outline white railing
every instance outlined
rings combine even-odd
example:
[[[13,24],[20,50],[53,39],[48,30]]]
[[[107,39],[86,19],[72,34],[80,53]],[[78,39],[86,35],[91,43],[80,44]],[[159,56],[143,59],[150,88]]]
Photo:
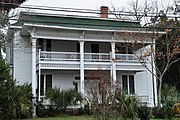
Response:
[[[39,51],[39,54],[37,54],[37,60],[44,61],[63,61],[67,62],[65,61],[74,62],[80,62],[80,53],[74,52],[59,52],[43,51]],[[84,62],[110,62],[112,61],[111,54],[109,53],[84,53]],[[123,62],[131,62],[135,63],[140,62],[145,62],[145,57],[143,57],[139,55],[140,57],[136,56],[138,55],[130,54],[116,54],[116,59],[114,60],[118,63]]]
[[[111,61],[111,57],[109,53],[86,53],[85,52],[84,57],[85,62],[110,62]]]
[[[79,53],[71,52],[54,52],[44,51],[40,51],[40,60],[55,61],[80,61],[80,54]]]
[[[145,62],[145,57],[140,55],[128,54],[116,54],[116,62]]]

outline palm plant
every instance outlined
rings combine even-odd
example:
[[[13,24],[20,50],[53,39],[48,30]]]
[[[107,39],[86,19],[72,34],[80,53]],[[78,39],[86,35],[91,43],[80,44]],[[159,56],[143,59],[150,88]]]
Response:
[[[162,107],[160,108],[155,108],[153,109],[153,113],[154,117],[159,118],[163,118],[161,119],[167,118],[171,118],[173,116],[172,109],[173,105],[178,101],[178,92],[175,86],[170,86],[166,84],[163,85],[162,93],[162,97],[161,95],[162,101]]]
[[[68,106],[75,105],[77,105],[79,101],[80,103],[82,100],[82,98],[81,93],[80,93],[74,89],[71,89],[63,90],[59,88],[55,88],[57,87],[50,89],[49,89],[46,94],[46,96],[50,101],[51,105],[57,106],[56,107],[56,109],[60,109],[64,111],[62,112],[65,112]]]
[[[19,86],[17,86],[13,92],[14,96],[13,94],[14,99],[13,97],[13,102],[15,106],[16,107],[12,109],[15,109],[12,111],[16,111],[16,115],[15,118],[20,118],[18,119],[25,118],[30,118],[32,114],[32,104],[31,99],[32,95],[31,93],[32,89],[31,88],[31,84],[27,84],[26,82],[26,84]]]
[[[173,116],[172,109],[173,105],[178,101],[178,95],[179,97],[178,92],[175,86],[170,86],[166,84],[164,84],[162,91],[162,106],[164,110],[165,114],[164,112],[165,117],[171,117]]]
[[[116,95],[116,99],[117,101],[115,105],[117,110],[121,116],[125,119],[130,118],[134,119],[137,118],[138,114],[137,113],[137,109],[136,109],[138,106],[139,101],[137,97],[136,96],[132,96],[128,95],[124,92],[120,92],[120,93]]]
[[[16,81],[12,79],[12,78],[10,75],[10,70],[9,66],[5,63],[5,60],[1,59],[0,60],[0,119],[5,119],[7,120],[15,118],[26,118],[31,117],[32,110],[31,107],[31,85],[29,84],[25,84],[21,86],[17,86],[16,83]]]

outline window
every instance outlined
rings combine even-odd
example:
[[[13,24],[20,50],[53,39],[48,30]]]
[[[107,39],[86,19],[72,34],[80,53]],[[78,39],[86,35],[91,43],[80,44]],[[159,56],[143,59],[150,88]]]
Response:
[[[44,75],[41,75],[40,84],[40,95],[43,96],[44,94]]]
[[[46,75],[46,91],[50,88],[52,88],[52,75]]]
[[[74,80],[74,87],[77,92],[78,90],[78,82],[75,82]]]
[[[129,94],[135,94],[135,88],[134,79],[134,75],[122,75],[122,84],[123,90],[127,92]]]
[[[41,96],[44,96],[44,94],[49,88],[52,88],[52,75],[48,74],[47,75],[41,75],[41,79],[40,79],[40,94]],[[38,87],[39,87],[39,84],[38,84]],[[39,82],[38,82],[39,83]]]

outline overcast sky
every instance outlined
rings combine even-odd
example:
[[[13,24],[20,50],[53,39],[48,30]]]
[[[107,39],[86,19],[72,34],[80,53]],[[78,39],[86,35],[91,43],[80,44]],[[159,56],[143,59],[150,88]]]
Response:
[[[92,9],[99,10],[100,6],[107,6],[112,7],[112,4],[117,8],[121,6],[127,6],[128,2],[127,1],[129,0],[26,0],[28,1],[23,4],[26,5],[36,5],[49,6],[58,7],[73,8],[90,9]]]
[[[135,1],[137,0],[27,0],[27,2],[24,2],[23,5],[29,5],[46,6],[55,7],[72,8],[85,9],[100,10],[100,7],[103,6],[108,6],[111,11],[113,5],[118,11],[123,9],[123,7],[126,12],[127,10],[128,9],[133,7],[131,6],[130,8],[130,2]],[[157,0],[159,9],[167,8],[168,5],[174,1],[175,0]],[[152,1],[157,1],[155,0],[139,0],[139,2],[138,6],[142,6],[144,5],[144,1],[147,1],[150,6],[152,3]]]

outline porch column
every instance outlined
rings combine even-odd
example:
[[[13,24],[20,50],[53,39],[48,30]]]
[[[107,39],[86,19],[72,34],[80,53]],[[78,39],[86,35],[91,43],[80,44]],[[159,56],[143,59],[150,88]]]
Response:
[[[84,41],[80,41],[80,91],[84,97]]]
[[[40,86],[41,82],[41,64],[39,62],[39,73],[38,78],[39,76],[38,81],[38,101],[42,100],[40,98],[40,88],[41,84]],[[39,60],[40,62],[40,57],[41,49],[39,49],[39,54],[38,52],[39,56]]]
[[[112,59],[112,76],[111,76],[114,83],[116,80],[116,64],[115,59],[116,61],[115,52],[115,42],[111,42],[111,48],[112,54],[111,52],[112,56],[111,55]]]
[[[41,101],[40,96],[40,90],[41,84],[40,86],[41,82],[41,74],[40,63],[39,65],[39,73],[38,78],[39,76],[38,80],[39,78],[38,82],[39,86],[38,87],[38,101]]]
[[[37,89],[36,80],[36,40],[38,39],[34,38],[31,38],[32,44],[32,96],[33,94],[32,99],[32,106],[33,110],[32,117],[35,118],[36,116],[36,87]]]

